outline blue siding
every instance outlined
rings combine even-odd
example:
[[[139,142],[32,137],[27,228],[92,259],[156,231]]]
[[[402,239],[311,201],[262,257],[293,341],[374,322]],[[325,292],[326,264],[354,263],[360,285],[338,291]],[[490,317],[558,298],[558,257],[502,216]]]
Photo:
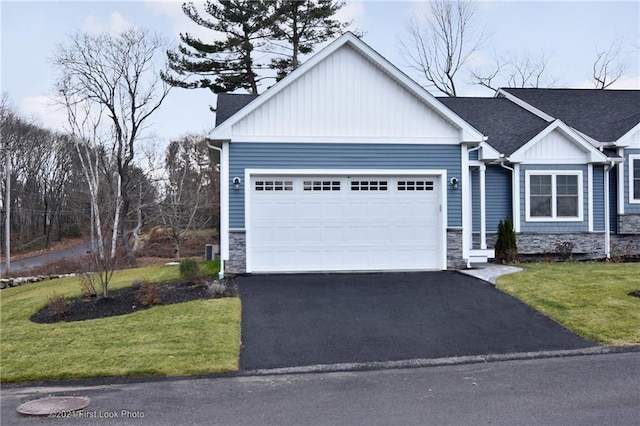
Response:
[[[609,214],[610,228],[611,232],[617,233],[617,226],[618,204],[617,200],[618,188],[618,178],[619,168],[614,166],[609,172],[609,196],[610,216]]]
[[[588,232],[588,186],[587,182],[588,178],[586,165],[522,165],[520,169],[520,196],[521,224],[520,228],[522,233],[560,233],[583,232]],[[567,222],[526,222],[526,206],[525,202],[526,194],[526,170],[571,170],[582,171],[583,183],[583,221]]]
[[[473,168],[470,173],[472,185],[472,232],[480,232],[480,199],[479,168]]]
[[[511,218],[512,214],[511,172],[499,166],[487,166],[485,174],[485,197],[486,219],[486,233],[497,233],[498,222],[507,217]],[[479,172],[478,168],[472,171],[472,198],[473,210],[472,219],[474,232],[480,232],[480,195]]]
[[[245,168],[264,168],[301,169],[306,168],[329,169],[446,169],[449,177],[461,177],[461,148],[457,145],[400,145],[392,144],[280,143],[230,143],[229,196],[229,228],[245,228],[244,179]],[[453,189],[446,183],[448,202],[448,227],[462,227],[461,189]],[[241,177],[243,181],[239,189],[233,188],[232,179],[236,176]]]
[[[604,167],[594,165],[593,170],[593,226],[594,231],[604,231],[605,224],[604,211],[605,208],[604,203]]]
[[[630,162],[629,155],[640,155],[640,149],[626,149],[625,152],[624,185],[624,194],[625,214],[631,213],[632,214],[640,214],[640,204],[636,203],[630,203],[629,201],[630,187],[629,183],[630,169],[632,166]]]
[[[511,171],[498,166],[488,166],[486,170],[486,227],[487,233],[497,233],[498,223],[506,217],[512,218],[512,182]]]

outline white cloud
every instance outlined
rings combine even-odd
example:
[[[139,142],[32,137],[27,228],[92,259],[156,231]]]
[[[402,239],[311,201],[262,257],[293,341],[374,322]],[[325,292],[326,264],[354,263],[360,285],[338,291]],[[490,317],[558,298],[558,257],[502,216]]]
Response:
[[[640,75],[630,76],[624,75],[609,88],[616,89],[627,89],[640,90]]]
[[[358,20],[364,16],[365,12],[365,5],[363,1],[356,2],[349,2],[336,13],[335,18],[341,21],[346,22],[353,21],[353,26],[357,28]]]
[[[192,37],[197,38],[204,42],[210,42],[214,40],[223,40],[223,34],[211,30],[196,24],[189,18],[185,14],[182,9],[183,0],[169,0],[165,1],[151,0],[146,0],[146,4],[149,9],[168,18],[173,28],[173,36],[177,39],[180,33],[187,33]],[[206,19],[209,15],[203,10],[203,2],[194,2],[199,11],[201,16]]]
[[[31,118],[44,127],[57,131],[63,131],[67,120],[65,111],[61,106],[56,104],[53,98],[47,95],[36,95],[32,96],[26,97],[20,102],[19,109],[25,116]]]
[[[82,30],[91,34],[96,35],[107,31],[113,34],[120,33],[130,28],[135,28],[136,26],[125,18],[119,11],[113,11],[108,19],[102,19],[99,17],[92,15],[87,16],[84,21],[82,26]]]

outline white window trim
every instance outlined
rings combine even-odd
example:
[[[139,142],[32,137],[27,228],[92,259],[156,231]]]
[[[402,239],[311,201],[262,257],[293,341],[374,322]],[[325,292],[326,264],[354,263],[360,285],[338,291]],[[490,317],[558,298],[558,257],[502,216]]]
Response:
[[[629,179],[629,183],[628,187],[629,193],[629,204],[640,204],[640,199],[634,198],[634,169],[633,164],[634,160],[640,161],[640,154],[630,154],[629,157],[629,168],[628,166],[629,172],[628,171]]]
[[[583,217],[584,204],[583,195],[583,172],[579,170],[527,170],[525,173],[525,220],[528,222],[583,222]],[[552,176],[552,217],[532,217],[530,214],[530,176],[537,175]],[[557,195],[556,176],[565,175],[577,176],[578,184],[578,217],[556,217],[557,205]]]

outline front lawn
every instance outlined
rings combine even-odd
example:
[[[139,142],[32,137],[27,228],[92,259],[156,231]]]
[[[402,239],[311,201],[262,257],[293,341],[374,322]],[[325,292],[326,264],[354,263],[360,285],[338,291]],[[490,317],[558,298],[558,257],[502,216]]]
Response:
[[[52,293],[66,297],[80,296],[80,287],[77,278],[66,278],[2,290],[0,294],[0,381],[5,382],[117,376],[152,376],[189,375],[237,370],[240,345],[240,300],[236,298],[209,299],[156,307],[122,316],[76,322],[48,324],[35,324],[28,318],[45,305]],[[110,288],[115,289],[130,285],[134,279],[145,279],[156,282],[178,279],[178,266],[155,266],[116,272]]]
[[[582,336],[601,343],[619,345],[640,344],[640,299],[627,294],[640,289],[640,263],[630,264],[566,262],[556,263],[524,264],[524,272],[504,276],[498,279],[497,287],[521,300]]]

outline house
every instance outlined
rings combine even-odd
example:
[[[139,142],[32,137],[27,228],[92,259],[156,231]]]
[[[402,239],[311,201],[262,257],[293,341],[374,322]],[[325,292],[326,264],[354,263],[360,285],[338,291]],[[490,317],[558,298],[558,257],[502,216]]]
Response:
[[[639,191],[640,161],[620,174],[630,179],[618,193],[620,165],[634,161],[640,152],[637,116],[634,128],[614,141],[598,144],[600,134],[589,136],[588,129],[574,128],[569,119],[539,112],[530,98],[505,90],[493,98],[436,99],[354,35],[348,32],[308,60],[305,64],[259,96],[219,94],[215,128],[210,135],[211,143],[221,148],[221,255],[226,273],[269,272],[436,270],[463,268],[470,263],[492,258],[497,222],[505,217],[513,217],[523,253],[555,251],[554,242],[576,241],[575,251],[596,257],[606,256],[621,230],[631,231],[637,243],[640,224],[631,219],[640,205],[637,192],[624,204],[625,210],[610,207],[610,201],[625,198],[621,191]],[[617,226],[620,216],[625,227]]]

